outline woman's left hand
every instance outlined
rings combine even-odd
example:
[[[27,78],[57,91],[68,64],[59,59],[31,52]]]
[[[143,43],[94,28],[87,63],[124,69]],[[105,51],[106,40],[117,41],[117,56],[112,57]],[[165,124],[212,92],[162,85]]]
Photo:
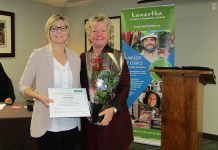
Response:
[[[99,116],[104,116],[103,120],[98,124],[104,126],[110,125],[109,124],[113,117],[114,113],[114,107],[111,107],[106,109],[100,113],[99,112]]]

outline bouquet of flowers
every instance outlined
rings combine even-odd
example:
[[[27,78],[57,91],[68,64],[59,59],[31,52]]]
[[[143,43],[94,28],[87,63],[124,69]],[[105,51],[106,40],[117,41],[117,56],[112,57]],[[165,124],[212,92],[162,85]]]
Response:
[[[119,82],[119,77],[122,71],[122,69],[124,58],[122,53],[114,51],[113,53],[103,53],[99,56],[95,56],[93,52],[86,52],[86,59],[87,69],[89,88],[90,103],[91,113],[90,122],[94,124],[99,124],[97,123],[101,122],[102,118],[98,116],[99,113],[107,108],[111,107],[111,103],[115,96],[117,87]]]

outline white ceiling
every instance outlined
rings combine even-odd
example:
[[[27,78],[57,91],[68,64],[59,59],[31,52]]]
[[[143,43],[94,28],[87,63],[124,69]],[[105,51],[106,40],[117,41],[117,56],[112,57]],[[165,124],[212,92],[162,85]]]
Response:
[[[104,1],[102,0],[32,0],[34,1],[46,4],[57,7],[74,7],[78,6],[85,5],[98,2],[100,1]]]

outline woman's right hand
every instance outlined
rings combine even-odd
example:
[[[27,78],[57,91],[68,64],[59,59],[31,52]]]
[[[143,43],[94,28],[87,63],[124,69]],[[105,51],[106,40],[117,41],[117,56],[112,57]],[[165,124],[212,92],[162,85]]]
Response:
[[[48,107],[49,105],[49,103],[55,102],[53,100],[49,98],[45,95],[39,95],[39,96],[38,100],[42,102],[44,105]]]
[[[32,88],[28,88],[24,89],[24,94],[27,96],[40,101],[46,106],[48,107],[49,105],[49,103],[54,102],[53,100],[48,98],[46,95],[42,95],[32,90]]]

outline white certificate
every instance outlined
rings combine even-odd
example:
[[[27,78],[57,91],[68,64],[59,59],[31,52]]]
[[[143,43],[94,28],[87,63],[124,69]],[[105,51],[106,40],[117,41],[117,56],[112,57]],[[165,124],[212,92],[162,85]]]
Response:
[[[85,117],[90,116],[90,112],[88,100],[86,90],[85,88],[75,88],[65,89],[53,88],[49,88],[48,91],[48,97],[54,101],[53,103],[49,103],[50,118],[65,117]]]

